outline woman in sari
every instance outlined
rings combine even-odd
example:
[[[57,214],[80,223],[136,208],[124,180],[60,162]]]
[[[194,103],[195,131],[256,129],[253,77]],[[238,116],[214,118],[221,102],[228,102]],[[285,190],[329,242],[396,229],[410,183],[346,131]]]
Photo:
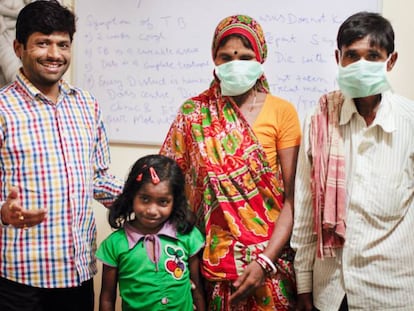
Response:
[[[215,63],[214,80],[206,91],[186,101],[181,107],[159,152],[176,160],[185,173],[187,192],[191,206],[197,214],[199,224],[206,236],[206,246],[203,253],[201,269],[204,277],[209,310],[291,310],[295,306],[296,292],[293,265],[293,252],[289,246],[293,217],[293,189],[297,155],[301,137],[300,125],[296,110],[292,104],[271,94],[262,67],[267,55],[267,48],[262,28],[253,18],[243,15],[234,15],[226,18],[220,22],[215,31],[212,46],[212,55]]]

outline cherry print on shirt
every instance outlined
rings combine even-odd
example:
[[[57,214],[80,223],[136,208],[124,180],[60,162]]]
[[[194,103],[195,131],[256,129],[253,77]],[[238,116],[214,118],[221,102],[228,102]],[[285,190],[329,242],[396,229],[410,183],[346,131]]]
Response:
[[[186,268],[185,264],[182,260],[184,253],[183,249],[174,247],[169,245],[166,245],[165,250],[166,254],[171,258],[165,261],[165,267],[168,272],[176,279],[178,280],[182,278],[184,274],[184,272]]]

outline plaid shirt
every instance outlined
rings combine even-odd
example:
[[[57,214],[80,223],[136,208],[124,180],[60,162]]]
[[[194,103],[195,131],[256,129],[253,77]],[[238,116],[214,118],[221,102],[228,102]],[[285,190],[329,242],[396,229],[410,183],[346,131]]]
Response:
[[[96,248],[96,229],[91,199],[96,199],[108,207],[122,188],[122,182],[107,172],[110,159],[108,142],[97,101],[89,93],[69,85],[65,81],[60,81],[60,94],[56,105],[43,95],[19,72],[16,81],[0,90],[0,200],[4,201],[12,184],[19,187],[21,203],[25,209],[47,208],[47,219],[40,224],[26,230],[18,229],[11,226],[0,228],[0,276],[21,283],[37,287],[50,288],[57,288],[78,286],[96,273],[96,263],[94,255]]]

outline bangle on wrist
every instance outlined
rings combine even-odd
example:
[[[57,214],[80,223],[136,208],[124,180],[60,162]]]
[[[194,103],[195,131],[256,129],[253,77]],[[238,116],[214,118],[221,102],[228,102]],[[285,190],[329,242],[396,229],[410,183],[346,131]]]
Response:
[[[257,262],[266,274],[268,274],[268,270],[266,262],[262,259],[258,257],[257,257],[255,261]]]
[[[270,275],[275,274],[277,273],[277,269],[273,262],[267,256],[262,253],[258,255],[256,259],[257,263],[264,269],[266,273]]]

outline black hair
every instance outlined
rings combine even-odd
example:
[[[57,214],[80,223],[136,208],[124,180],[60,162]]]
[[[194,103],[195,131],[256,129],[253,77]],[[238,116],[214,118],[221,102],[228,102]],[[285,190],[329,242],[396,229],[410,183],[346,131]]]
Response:
[[[161,181],[168,181],[173,195],[173,207],[169,220],[176,228],[178,232],[187,233],[191,231],[195,223],[195,216],[189,208],[187,199],[185,193],[185,178],[181,170],[176,161],[166,156],[156,154],[145,156],[137,160],[131,168],[122,192],[110,208],[108,216],[108,220],[111,227],[117,229],[123,227],[124,223],[133,219],[134,215],[133,210],[133,201],[137,193],[144,184],[153,182],[150,168],[153,168]]]
[[[18,42],[23,44],[25,48],[30,35],[36,32],[39,32],[48,35],[56,31],[68,33],[72,42],[73,36],[76,30],[75,17],[73,13],[67,8],[61,5],[58,1],[54,0],[44,1],[46,0],[38,0],[28,4],[19,12],[16,23],[16,38]]]
[[[388,55],[394,52],[394,40],[395,38],[392,26],[390,22],[378,13],[368,12],[358,12],[345,20],[340,27],[337,36],[337,46],[340,51],[342,47],[346,47],[363,38],[368,37],[371,46],[377,46],[386,50]]]

